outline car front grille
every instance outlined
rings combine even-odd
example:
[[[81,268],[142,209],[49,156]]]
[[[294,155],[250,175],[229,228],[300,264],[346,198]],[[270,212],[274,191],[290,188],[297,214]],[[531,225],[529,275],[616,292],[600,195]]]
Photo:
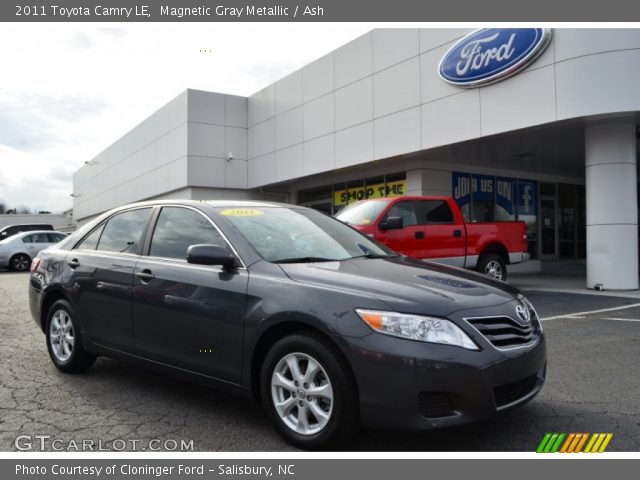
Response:
[[[533,375],[521,380],[511,383],[496,387],[493,389],[495,402],[497,408],[504,407],[517,401],[525,397],[535,389],[538,383],[537,375]]]
[[[422,416],[428,418],[438,418],[456,415],[456,412],[454,408],[449,395],[445,393],[424,391],[419,393],[418,402],[419,411]]]
[[[535,337],[535,329],[533,323],[533,319],[524,326],[508,316],[500,316],[498,317],[476,318],[466,320],[474,327],[494,346],[498,348],[511,348],[526,345],[532,342]]]

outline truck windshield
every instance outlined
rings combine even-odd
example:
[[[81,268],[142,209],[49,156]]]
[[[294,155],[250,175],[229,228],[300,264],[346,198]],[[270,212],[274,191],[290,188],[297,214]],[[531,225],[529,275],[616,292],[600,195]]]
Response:
[[[363,226],[371,225],[389,203],[389,199],[382,199],[378,200],[370,200],[357,202],[346,207],[337,214],[336,218],[341,221],[350,225]]]
[[[276,263],[302,263],[345,260],[357,257],[377,258],[396,255],[389,250],[365,236],[334,219],[316,211],[308,209],[279,207],[220,208],[219,213],[231,222],[265,260]]]

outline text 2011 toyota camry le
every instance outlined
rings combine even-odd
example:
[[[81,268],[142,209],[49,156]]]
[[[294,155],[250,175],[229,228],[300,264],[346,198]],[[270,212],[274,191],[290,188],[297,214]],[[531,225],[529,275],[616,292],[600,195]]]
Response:
[[[129,360],[261,400],[277,429],[290,443],[306,448],[332,448],[351,437],[361,425],[377,428],[428,429],[482,420],[534,398],[545,379],[546,349],[540,321],[528,300],[507,284],[465,271],[429,264],[396,254],[344,224],[317,211],[295,206],[254,202],[163,201],[133,204],[104,214],[35,259],[30,280],[30,309],[37,324],[44,331],[49,354],[56,367],[66,373],[87,369],[99,354]]]

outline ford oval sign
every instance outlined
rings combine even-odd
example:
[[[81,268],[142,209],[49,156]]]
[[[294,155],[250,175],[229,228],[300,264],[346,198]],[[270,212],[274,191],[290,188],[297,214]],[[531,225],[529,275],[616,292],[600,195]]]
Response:
[[[442,59],[438,68],[440,77],[448,83],[462,87],[477,87],[497,82],[517,73],[538,57],[546,48],[551,38],[551,30],[542,28],[488,28],[474,31],[460,40],[449,49]]]

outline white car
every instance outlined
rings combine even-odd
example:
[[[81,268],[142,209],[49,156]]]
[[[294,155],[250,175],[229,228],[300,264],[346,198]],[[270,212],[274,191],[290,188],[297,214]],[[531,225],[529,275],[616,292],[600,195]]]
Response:
[[[42,250],[63,240],[67,236],[64,233],[55,231],[42,231],[30,231],[22,232],[4,240],[0,241],[0,268],[8,268],[15,271],[25,271],[29,270],[32,259]]]

